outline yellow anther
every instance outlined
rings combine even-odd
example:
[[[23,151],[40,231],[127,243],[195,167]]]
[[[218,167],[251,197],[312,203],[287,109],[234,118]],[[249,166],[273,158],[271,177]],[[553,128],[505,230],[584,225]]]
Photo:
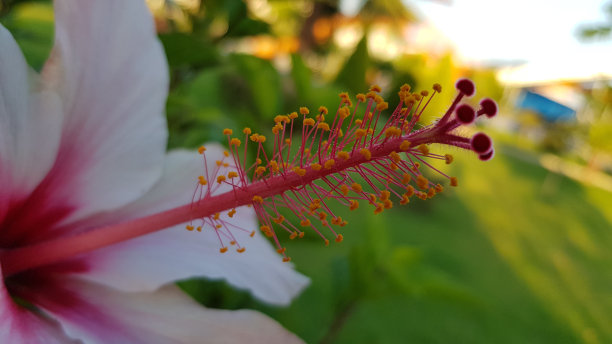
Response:
[[[405,92],[409,92],[411,89],[410,85],[406,84],[403,84],[400,88],[400,90]]]
[[[226,149],[223,153],[225,157],[229,157],[229,153]]]
[[[266,225],[262,225],[261,227],[260,225],[260,230],[265,233],[266,232],[270,232],[271,230],[271,228],[270,227]]]
[[[223,247],[219,249],[220,253],[224,253],[227,252],[228,248],[227,247]]]
[[[254,142],[258,142],[259,134],[256,133],[249,136],[249,138],[250,140]]]
[[[289,145],[290,143],[291,145],[291,139],[287,138],[285,140],[285,144]]]
[[[334,217],[333,219],[332,217],[331,223],[335,225],[340,225],[344,222],[343,221],[341,217]]]
[[[415,171],[417,171],[421,166],[422,165],[418,162],[415,162],[413,165]]]
[[[365,136],[367,132],[365,129],[357,129],[355,132],[355,136],[358,140],[359,139]]]
[[[320,122],[317,127],[318,129],[322,129],[324,131],[329,131],[330,129],[329,124],[324,122]]]
[[[420,95],[424,97],[428,96],[429,92],[425,90],[422,90],[420,93]]]
[[[376,92],[380,93],[382,90],[380,86],[376,85],[372,85],[370,88],[370,92]]]
[[[207,185],[208,182],[207,181],[203,176],[199,176],[198,179],[199,184],[203,186],[206,185]]]
[[[258,176],[260,176],[266,172],[266,167],[262,166],[258,166],[255,170],[255,174]]]
[[[289,123],[290,121],[288,116],[282,115],[278,115],[274,117],[274,122],[278,124],[285,123]]]
[[[350,114],[350,109],[348,107],[344,106],[345,107],[340,108],[338,112],[339,117],[343,119],[347,118]]]
[[[231,219],[233,216],[236,212],[236,211],[237,210],[234,209],[230,210],[227,214]]]
[[[269,162],[269,166],[270,170],[272,173],[276,173],[280,171],[279,170],[278,163],[274,160],[273,160]]]
[[[256,165],[261,165],[262,164],[262,160],[259,158],[257,158],[256,161]]]
[[[374,194],[370,194],[369,193],[368,198],[370,202],[371,203],[375,203],[377,200],[377,196]]]
[[[393,163],[389,166],[390,168],[390,169],[394,171],[399,169],[399,166],[397,164]]]
[[[391,159],[394,163],[399,163],[401,161],[401,157],[400,156],[397,152],[393,151],[389,154],[389,155]]]
[[[454,187],[458,186],[458,181],[457,177],[451,177],[450,180],[450,185]]]
[[[283,262],[290,262],[291,260],[291,258],[289,257],[284,257],[283,260]]]
[[[309,219],[305,219],[301,221],[300,224],[301,226],[306,227],[311,225],[311,223]]]
[[[241,143],[241,140],[240,140],[236,138],[232,138],[230,141],[230,146],[233,146],[240,147]]]
[[[243,253],[245,251],[245,247],[242,247],[235,250],[239,253]]]
[[[402,183],[408,185],[406,184],[410,183],[411,179],[412,179],[411,175],[410,175],[406,173],[404,173],[402,179]]]
[[[422,175],[419,175],[417,178],[416,182],[417,186],[421,189],[427,189],[429,185],[429,180]]]
[[[306,107],[300,107],[299,111],[300,113],[300,114],[304,115],[308,115],[309,113],[309,109]]]
[[[384,208],[384,204],[380,203],[376,203],[376,208],[375,206],[374,214],[378,214],[382,212],[383,212]]]
[[[303,238],[305,234],[304,232],[299,232],[299,238]]]
[[[294,240],[297,236],[298,235],[297,232],[292,232],[289,237],[291,239],[289,240]]]
[[[282,215],[278,215],[280,216],[277,218],[273,218],[273,221],[278,224],[282,223],[285,219],[286,218]]]
[[[227,178],[223,175],[221,175],[217,177],[217,183],[219,184],[223,183],[226,179]]]
[[[203,154],[206,150],[207,149],[203,146],[200,146],[198,149],[198,153],[201,154]]]
[[[407,194],[403,194],[401,199],[400,202],[401,205],[405,205],[409,203],[410,201],[409,195],[408,197]]]
[[[434,188],[432,187],[430,187],[427,194],[428,198],[433,198],[436,194],[436,192]]]
[[[306,173],[306,169],[301,168],[298,166],[299,167],[295,167],[294,166],[293,171],[300,176],[304,176]]]
[[[306,126],[313,126],[315,123],[314,119],[310,118],[307,118],[303,120],[303,125]]]
[[[318,215],[319,219],[322,221],[326,220],[327,216],[327,213],[323,212],[319,212]],[[333,224],[333,221],[332,222]]]
[[[340,187],[341,194],[342,193],[344,196],[348,195],[349,189],[349,188],[346,184],[342,184]]]
[[[436,184],[435,189],[436,192],[439,193],[443,191],[444,189],[444,187],[440,184]]]
[[[343,241],[343,236],[342,234],[338,234],[335,239],[336,242],[339,243]]]
[[[450,154],[445,154],[445,160],[446,164],[450,164],[452,163],[454,159],[452,155]]]
[[[344,151],[341,151],[337,153],[336,157],[339,159],[344,160],[348,160],[350,158],[350,154],[348,152]]]
[[[277,253],[282,254],[284,254],[286,252],[286,248],[279,248],[281,249],[277,249]]]
[[[316,115],[315,118],[316,121],[323,122],[325,121],[325,116],[322,114],[318,114],[320,115]]]
[[[416,94],[416,93],[412,95],[415,101],[420,101],[422,98],[420,94]]]
[[[297,112],[293,112],[289,114],[288,117],[288,118],[292,120],[297,118],[298,116]]]
[[[427,145],[423,144],[420,144],[417,149],[425,156],[427,156],[429,153],[429,149]]]
[[[351,188],[354,192],[361,193],[363,190],[361,185],[357,183],[353,183],[351,186]]]
[[[215,224],[215,228],[218,229],[222,228],[222,225],[221,224],[217,224],[216,226]]]
[[[266,137],[263,135],[259,135],[258,138],[258,142],[260,143],[264,143],[266,141]]]
[[[311,163],[311,169],[315,171],[319,171],[322,167],[321,165],[317,163],[313,163],[312,165]]]
[[[328,145],[328,141],[327,140],[323,140],[325,141],[322,141],[320,147],[327,146]]]
[[[253,195],[252,201],[256,203],[262,204],[263,202],[263,198],[261,196],[255,195],[254,197]]]
[[[323,115],[327,115],[328,114],[328,110],[327,107],[324,106],[320,106],[318,110],[319,113]]]
[[[399,148],[401,151],[405,151],[409,149],[411,144],[409,141],[405,140],[400,144]]]
[[[373,128],[369,128],[367,131],[368,136],[369,135],[372,135],[374,132]]]
[[[252,131],[251,130],[250,128],[246,127],[243,129],[243,133],[247,135],[250,135]]]
[[[344,135],[342,129],[338,129],[338,138],[342,138]]]
[[[393,207],[393,202],[391,200],[387,199],[388,200],[383,201],[383,204],[385,209],[389,209]]]
[[[389,138],[390,137],[402,135],[401,134],[401,129],[398,128],[394,126],[387,128],[384,133],[385,133],[385,137]],[[399,135],[398,134],[399,132]]]
[[[272,129],[273,134],[275,134],[275,135],[279,133],[279,131],[283,129],[283,126],[279,124],[276,124]]]
[[[232,135],[233,132],[232,129],[226,128],[223,130],[223,134],[226,135]]]
[[[214,214],[213,217],[214,220],[219,220],[220,216],[220,213],[218,212]]]
[[[199,232],[203,231],[202,230],[202,226],[198,226],[197,228],[196,226],[196,230]]]
[[[436,82],[433,86],[433,88],[436,92],[440,93],[442,90],[441,85],[437,83]]]
[[[365,94],[360,93],[356,95],[356,99],[361,102],[365,102],[366,98]]]
[[[255,233],[255,231],[252,231],[249,235],[250,237],[254,237]]]
[[[380,199],[381,201],[385,201],[389,199],[391,194],[390,191],[386,190],[382,190],[380,194]]]
[[[355,210],[359,208],[359,204],[358,201],[354,200],[350,200],[349,203],[350,203],[349,208],[351,210]]]
[[[404,194],[408,196],[406,197],[410,197],[415,194],[415,190],[413,186],[412,185],[408,185],[406,188],[406,193]]]
[[[220,160],[217,160],[216,163],[217,166],[220,166],[224,163]]]
[[[335,160],[333,159],[328,159],[330,160],[325,161],[324,165],[325,169],[331,169],[335,164]]]
[[[355,123],[356,126],[360,126],[362,124],[362,120],[360,119],[356,119],[354,123]]]
[[[327,239],[326,238],[324,242],[325,246],[329,246],[329,240]]]
[[[186,225],[186,227],[185,227],[188,231],[192,231],[194,230],[194,226],[190,225]]]
[[[228,178],[233,178],[238,177],[238,173],[234,171],[232,171],[228,173]]]
[[[359,152],[366,160],[370,160],[372,155],[369,149],[365,148],[361,148]]]
[[[222,166],[225,167],[229,167],[229,163],[223,163]]]
[[[384,111],[384,110],[388,109],[388,103],[383,101],[383,102],[378,103],[376,106],[376,110],[380,111]]]

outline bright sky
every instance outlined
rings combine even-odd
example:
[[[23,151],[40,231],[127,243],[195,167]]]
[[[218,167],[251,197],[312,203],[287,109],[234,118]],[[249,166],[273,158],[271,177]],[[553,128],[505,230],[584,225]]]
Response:
[[[559,0],[555,1],[535,0],[454,0],[437,1],[417,0],[403,0],[408,6],[419,14],[421,18],[437,28],[455,45],[458,56],[468,63],[525,61],[530,68],[521,78],[530,77],[536,79],[567,78],[605,74],[612,76],[612,39],[595,43],[579,42],[576,35],[577,26],[584,23],[604,21],[602,8],[606,1],[598,0]],[[362,0],[343,0],[347,7],[356,6]]]

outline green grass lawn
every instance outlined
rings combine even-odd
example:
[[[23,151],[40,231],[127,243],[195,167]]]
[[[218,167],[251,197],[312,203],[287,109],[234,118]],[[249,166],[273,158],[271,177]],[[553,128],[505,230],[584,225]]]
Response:
[[[312,235],[298,242],[288,242],[287,246],[299,270],[312,278],[312,285],[287,309],[263,309],[310,343],[608,343],[612,340],[612,194],[582,185],[537,166],[499,154],[492,162],[483,163],[467,155],[459,156],[450,171],[459,177],[460,186],[427,201],[415,199],[406,207],[399,206],[374,217],[369,209],[358,214],[348,214],[349,224],[344,231],[345,242],[326,247]]]

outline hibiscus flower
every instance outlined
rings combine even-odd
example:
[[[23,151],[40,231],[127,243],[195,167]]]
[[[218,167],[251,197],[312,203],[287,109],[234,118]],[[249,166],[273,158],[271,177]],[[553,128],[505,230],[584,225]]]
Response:
[[[259,234],[251,238],[248,231],[237,231],[249,249],[243,253],[232,251],[221,256],[214,236],[184,231],[184,224],[110,246],[30,269],[14,269],[14,264],[2,258],[21,248],[54,240],[58,244],[65,237],[144,216],[189,202],[194,181],[201,170],[201,163],[192,152],[178,151],[165,154],[167,130],[163,112],[168,84],[167,68],[162,48],[156,38],[152,21],[144,2],[139,0],[55,0],[55,46],[40,75],[30,70],[10,33],[0,25],[0,257],[2,281],[0,285],[0,337],[4,343],[132,343],[235,342],[248,340],[253,343],[300,342],[298,338],[264,315],[250,310],[231,311],[204,309],[173,285],[173,281],[198,276],[225,280],[236,287],[248,290],[260,300],[275,305],[285,305],[308,284],[308,280],[280,261],[272,248]],[[242,208],[228,221],[241,228],[256,229],[256,220],[252,209]],[[220,147],[208,146],[207,158],[213,161],[224,155]],[[45,252],[33,252],[44,258]]]

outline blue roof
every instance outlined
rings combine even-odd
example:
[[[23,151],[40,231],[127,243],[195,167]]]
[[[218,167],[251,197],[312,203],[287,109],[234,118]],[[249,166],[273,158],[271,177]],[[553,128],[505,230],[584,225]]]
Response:
[[[554,121],[568,121],[574,119],[576,116],[576,111],[568,107],[543,96],[534,92],[526,90],[523,90],[516,107],[520,109],[530,110],[535,112],[541,116],[546,120],[551,122]]]

